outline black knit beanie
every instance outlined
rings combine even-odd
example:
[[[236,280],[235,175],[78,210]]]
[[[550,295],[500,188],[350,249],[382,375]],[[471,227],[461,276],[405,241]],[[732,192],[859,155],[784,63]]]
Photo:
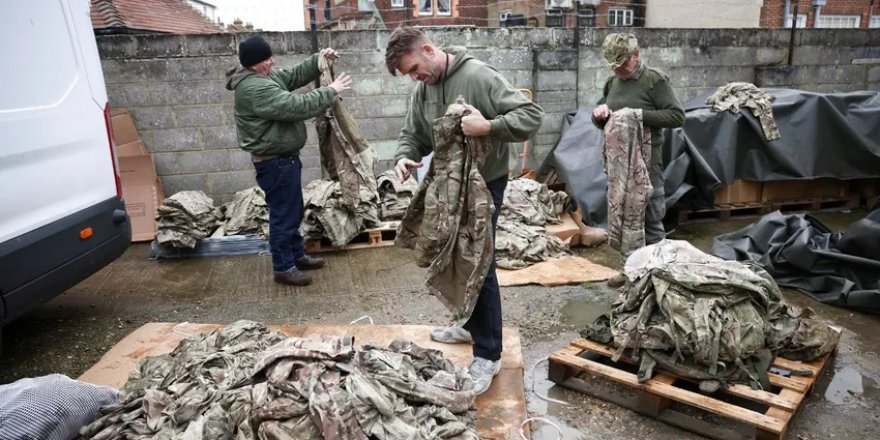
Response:
[[[250,67],[272,57],[272,50],[268,42],[261,37],[257,36],[253,36],[241,42],[238,49],[239,59],[242,66],[246,67]]]

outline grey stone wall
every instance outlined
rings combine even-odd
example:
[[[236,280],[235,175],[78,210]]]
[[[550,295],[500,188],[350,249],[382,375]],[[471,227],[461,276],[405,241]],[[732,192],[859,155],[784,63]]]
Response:
[[[225,71],[237,65],[236,43],[250,35],[236,34],[182,36],[130,35],[97,37],[111,106],[129,108],[148,151],[152,154],[167,194],[188,189],[204,190],[219,202],[228,201],[234,192],[256,184],[248,155],[237,149],[232,106],[232,93],[225,89]],[[783,30],[697,30],[633,29],[639,38],[644,61],[667,72],[682,102],[732,81],[749,81],[764,87],[789,87],[824,92],[880,89],[880,32],[868,30],[798,30],[791,67],[787,63],[790,33]],[[493,65],[507,77],[515,87],[529,89],[546,112],[542,127],[530,143],[526,166],[536,168],[559,139],[565,114],[596,103],[609,73],[599,49],[608,29],[583,30],[576,45],[572,29],[538,28],[502,29],[472,28],[439,28],[426,30],[438,45],[465,45],[474,56]],[[381,159],[378,171],[389,168],[397,134],[403,123],[413,82],[407,77],[392,77],[384,67],[384,50],[389,31],[343,31],[320,33],[319,47],[334,47],[343,54],[337,69],[354,75],[353,90],[343,96],[366,136],[377,148]],[[310,53],[309,33],[263,33],[275,49],[280,67],[295,64]],[[305,182],[321,177],[314,127],[309,122],[309,139],[302,153]]]

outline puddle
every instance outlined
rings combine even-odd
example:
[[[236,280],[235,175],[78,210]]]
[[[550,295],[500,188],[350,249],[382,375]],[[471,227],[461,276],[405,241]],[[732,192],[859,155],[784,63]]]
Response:
[[[850,403],[855,399],[880,396],[880,389],[875,381],[869,378],[865,377],[855,369],[850,367],[845,367],[835,372],[824,394],[825,399],[832,403],[840,405]]]
[[[606,295],[599,295],[595,296],[579,296],[568,301],[560,310],[560,324],[571,326],[577,329],[592,323],[595,319],[604,314],[609,313],[612,307],[611,299]]]

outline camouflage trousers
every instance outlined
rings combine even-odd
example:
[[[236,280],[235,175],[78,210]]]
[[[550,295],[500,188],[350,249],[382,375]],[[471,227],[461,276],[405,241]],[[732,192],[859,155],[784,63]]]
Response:
[[[396,241],[397,245],[415,250],[417,265],[428,268],[427,287],[451,311],[454,320],[466,319],[471,315],[493,259],[494,245],[492,230],[493,198],[478,169],[491,146],[488,137],[464,137],[460,129],[462,106],[453,103],[446,115],[433,121],[434,156],[427,175],[420,185],[400,225]]]
[[[376,203],[378,196],[377,184],[374,175],[374,166],[377,159],[377,152],[365,139],[357,123],[342,103],[342,98],[337,95],[332,105],[316,117],[315,123],[318,135],[321,164],[332,180],[340,182],[343,201],[350,207],[356,207],[360,202]],[[320,56],[321,85],[327,85],[333,82],[332,61]]]
[[[718,112],[728,110],[735,113],[742,107],[749,107],[752,113],[759,121],[765,138],[769,141],[779,139],[781,135],[772,112],[772,102],[776,99],[773,95],[762,90],[753,84],[745,82],[733,82],[718,88],[714,94],[707,99],[706,103],[711,106],[712,111]]]
[[[605,126],[604,164],[608,182],[607,198],[608,202],[608,234],[611,247],[626,255],[646,245],[646,209],[652,208],[652,217],[657,214],[653,212],[654,206],[648,202],[655,198],[655,188],[651,178],[650,166],[652,162],[651,137],[650,130],[646,130],[642,121],[642,110],[625,108],[614,112]],[[662,181],[658,188],[662,191]]]

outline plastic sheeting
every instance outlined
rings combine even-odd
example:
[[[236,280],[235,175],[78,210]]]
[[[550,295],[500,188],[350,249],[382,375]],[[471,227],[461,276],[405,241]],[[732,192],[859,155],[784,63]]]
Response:
[[[880,208],[876,208],[865,218],[848,226],[843,232],[833,233],[817,219],[808,214],[784,215],[777,211],[767,215],[743,229],[714,238],[713,254],[729,260],[751,261],[760,265],[772,275],[779,285],[793,288],[805,293],[822,302],[851,308],[880,315]]]
[[[760,123],[747,108],[736,113],[711,111],[705,103],[709,94],[697,97],[685,103],[686,119],[684,127],[664,131],[664,173],[667,208],[684,198],[695,207],[712,206],[714,191],[738,179],[765,181],[828,177],[842,179],[880,177],[880,92],[866,91],[846,93],[825,94],[789,89],[764,89],[776,97],[772,110],[781,134],[781,139],[766,141]],[[585,107],[567,116],[563,122],[563,133],[552,157],[552,164],[563,181],[567,183],[584,216],[585,224],[602,226],[606,224],[606,193],[607,182],[602,163],[602,132],[592,124],[590,117],[593,107]]]

